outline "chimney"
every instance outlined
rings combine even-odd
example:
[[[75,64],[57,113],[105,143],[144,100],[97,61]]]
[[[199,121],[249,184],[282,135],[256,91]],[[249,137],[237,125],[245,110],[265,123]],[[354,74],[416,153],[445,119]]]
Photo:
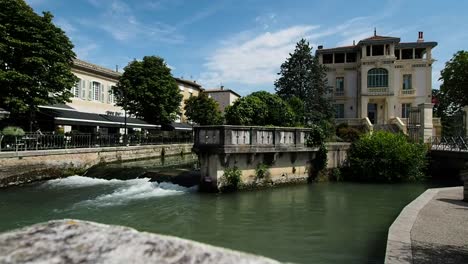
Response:
[[[220,87],[221,90],[224,90],[224,86],[222,84]]]
[[[319,45],[318,47],[318,51],[319,50],[323,49],[323,45]]]
[[[353,40],[353,46],[355,46],[355,40]]]
[[[119,67],[120,66],[116,65],[116,70],[114,71],[119,72]]]
[[[418,38],[417,42],[419,43],[420,42],[424,42],[423,32],[421,31],[419,31],[418,34]]]

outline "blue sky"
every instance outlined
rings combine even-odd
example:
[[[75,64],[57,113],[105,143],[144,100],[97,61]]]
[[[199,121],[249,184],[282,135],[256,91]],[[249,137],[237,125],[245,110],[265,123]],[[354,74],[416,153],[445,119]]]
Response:
[[[313,46],[322,45],[326,48],[341,45],[351,45],[353,41],[371,36],[375,26],[379,35],[389,35],[399,37],[405,42],[417,41],[417,31],[424,31],[425,41],[436,41],[440,44],[433,50],[433,57],[437,60],[433,67],[433,88],[439,88],[439,72],[456,51],[468,48],[468,20],[466,13],[468,2],[455,0],[435,1],[398,0],[388,1],[343,1],[333,0],[321,1],[299,0],[125,0],[27,0],[36,12],[49,11],[55,16],[54,22],[68,34],[75,46],[75,51],[80,59],[114,69],[117,64],[121,69],[135,58],[140,59],[146,55],[155,55],[163,57],[171,68],[174,76],[195,80],[207,88],[217,87],[221,84],[244,95],[257,90],[274,91],[274,80],[281,64],[294,49],[295,43],[302,37],[307,38]]]

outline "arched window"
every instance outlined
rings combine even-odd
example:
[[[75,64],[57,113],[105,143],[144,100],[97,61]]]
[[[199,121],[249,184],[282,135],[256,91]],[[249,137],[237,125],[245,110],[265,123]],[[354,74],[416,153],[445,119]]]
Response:
[[[375,68],[368,71],[367,80],[368,87],[388,87],[388,72],[386,69],[380,68]]]

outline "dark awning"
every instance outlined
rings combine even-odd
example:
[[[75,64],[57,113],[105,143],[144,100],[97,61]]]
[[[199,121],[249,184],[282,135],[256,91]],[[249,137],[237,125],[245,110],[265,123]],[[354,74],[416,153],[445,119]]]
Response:
[[[124,128],[126,122],[127,128],[132,128],[155,129],[161,127],[158,125],[151,124],[139,119],[133,118],[127,118],[119,116],[112,116],[101,114],[81,112],[77,111],[73,109],[55,108],[49,107],[41,107],[40,112],[48,116],[53,117],[55,124],[60,125],[82,125],[89,126],[112,127],[117,127]]]
[[[191,125],[187,123],[182,123],[172,122],[171,124],[165,125],[163,127],[164,130],[170,130],[187,131],[192,131],[193,128],[192,125]]]

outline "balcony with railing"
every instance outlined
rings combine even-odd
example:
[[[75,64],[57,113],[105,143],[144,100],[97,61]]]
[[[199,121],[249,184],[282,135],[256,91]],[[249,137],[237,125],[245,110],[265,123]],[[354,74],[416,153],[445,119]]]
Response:
[[[384,96],[393,95],[393,91],[392,91],[387,87],[368,87],[367,90],[367,94],[365,95],[374,96]]]
[[[414,96],[415,94],[415,89],[402,89],[400,92],[400,96]]]

